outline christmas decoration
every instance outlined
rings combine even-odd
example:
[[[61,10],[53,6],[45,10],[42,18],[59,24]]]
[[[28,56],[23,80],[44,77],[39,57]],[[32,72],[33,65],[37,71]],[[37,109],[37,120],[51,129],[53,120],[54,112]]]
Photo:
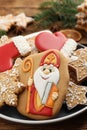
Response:
[[[62,22],[63,26],[63,28],[72,27],[74,27],[76,23],[76,18],[75,16],[77,12],[78,12],[77,7],[82,1],[83,0],[76,0],[78,1],[70,0],[54,0],[56,1],[51,1],[42,3],[40,8],[42,12],[38,14],[35,16],[35,20],[36,20],[38,25],[40,26],[40,25],[44,27],[46,27],[50,25],[55,23],[56,22]]]

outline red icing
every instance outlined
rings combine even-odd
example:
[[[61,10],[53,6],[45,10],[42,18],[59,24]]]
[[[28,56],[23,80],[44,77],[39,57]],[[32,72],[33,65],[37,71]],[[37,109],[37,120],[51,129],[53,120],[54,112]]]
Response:
[[[67,39],[61,32],[57,32],[53,34],[48,32],[43,32],[39,34],[35,39],[35,44],[37,48],[41,51],[44,51],[50,49],[56,49],[61,50],[61,49],[64,45],[67,40]]]
[[[13,42],[11,42],[9,43],[4,45],[0,47],[0,72],[2,72],[12,68],[13,64],[13,59],[20,55],[18,50],[15,46]]]
[[[36,111],[34,104],[34,98],[36,89],[35,89],[34,85],[32,85],[30,93],[31,93],[30,98],[30,103],[29,112],[33,114],[47,116],[52,116],[52,108],[51,108],[44,106],[40,111]]]

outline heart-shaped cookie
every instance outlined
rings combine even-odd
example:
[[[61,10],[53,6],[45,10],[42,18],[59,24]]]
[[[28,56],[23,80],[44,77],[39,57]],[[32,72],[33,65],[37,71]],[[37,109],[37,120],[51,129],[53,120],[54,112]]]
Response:
[[[54,49],[61,50],[61,49],[64,45],[67,40],[67,39],[61,32],[57,32],[53,34],[54,33],[45,32],[43,32],[38,35],[37,36],[35,40],[35,44],[38,50],[43,51],[50,49]]]

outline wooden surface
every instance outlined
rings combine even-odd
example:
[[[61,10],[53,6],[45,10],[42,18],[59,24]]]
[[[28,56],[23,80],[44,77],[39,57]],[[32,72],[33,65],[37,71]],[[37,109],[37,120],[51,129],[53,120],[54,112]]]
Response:
[[[38,11],[38,7],[41,2],[45,1],[47,0],[0,0],[0,15],[5,15],[11,13],[15,14],[15,15],[21,12],[27,13],[26,14],[26,15],[30,15],[31,16],[37,13]]]
[[[71,119],[69,119],[65,121],[50,124],[42,125],[26,125],[12,122],[4,120],[5,119],[0,119],[0,130],[48,130],[46,129],[51,130],[86,130],[87,128],[87,111]],[[15,14],[15,15],[22,12],[26,13],[26,15],[31,16],[35,14],[40,10],[38,8],[39,4],[43,1],[47,1],[45,0],[0,0],[0,15],[5,15],[11,13]]]

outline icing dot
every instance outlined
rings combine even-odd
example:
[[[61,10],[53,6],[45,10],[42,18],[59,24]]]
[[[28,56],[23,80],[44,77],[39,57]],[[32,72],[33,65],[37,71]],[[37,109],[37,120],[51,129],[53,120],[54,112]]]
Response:
[[[70,60],[71,58],[71,61],[74,61],[78,59],[78,57],[76,56],[71,56]]]
[[[83,65],[86,67],[87,67],[87,63],[86,61]]]
[[[7,90],[7,88],[6,87],[2,87],[1,90],[1,94]]]

